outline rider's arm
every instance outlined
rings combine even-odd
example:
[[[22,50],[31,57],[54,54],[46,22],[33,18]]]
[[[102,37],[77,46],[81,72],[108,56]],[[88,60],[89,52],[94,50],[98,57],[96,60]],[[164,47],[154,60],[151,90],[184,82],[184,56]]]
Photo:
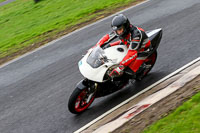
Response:
[[[140,33],[140,35],[139,35],[141,39],[140,38],[139,48],[138,46],[139,51],[145,51],[146,49],[150,47],[151,43],[147,35],[143,29],[138,27],[137,28]]]
[[[96,46],[100,46],[101,48],[101,44],[102,45],[110,39],[110,38],[109,34],[107,34],[101,38],[96,45]]]
[[[127,55],[126,55],[122,61],[120,63],[121,65],[126,66],[127,66],[137,58],[138,49],[139,49],[142,37],[141,31],[139,30],[135,30],[132,34],[132,36],[133,34],[132,39],[129,46]]]
[[[150,45],[151,44],[149,39],[148,38],[148,37],[142,28],[138,28],[137,26],[137,30],[134,31],[133,36],[128,49],[129,49],[127,54],[121,62],[120,64],[126,66],[127,66],[137,58],[138,52],[138,51],[140,52],[141,50],[144,51],[144,49],[149,47]]]
[[[129,49],[127,54],[120,63],[120,65],[122,65],[126,67],[127,66],[133,61],[137,58],[137,52],[138,51]]]
[[[115,46],[120,44],[121,43],[122,43],[120,39],[119,41],[118,41],[111,43],[110,42],[110,46]]]
[[[107,34],[100,39],[96,45],[96,46],[100,46],[100,48],[103,44],[111,42],[111,41],[117,37],[115,33],[113,32],[109,33],[111,34]]]

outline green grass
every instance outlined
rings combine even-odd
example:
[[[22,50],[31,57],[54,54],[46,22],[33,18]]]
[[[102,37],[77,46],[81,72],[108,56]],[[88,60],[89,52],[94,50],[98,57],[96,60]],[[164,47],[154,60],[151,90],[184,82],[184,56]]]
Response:
[[[7,0],[0,0],[0,3],[5,1]]]
[[[189,100],[179,107],[172,113],[166,117],[158,121],[148,128],[143,131],[143,133],[200,133],[200,93],[198,93]]]
[[[7,56],[17,51],[34,43],[39,42],[50,36],[54,36],[57,33],[67,28],[88,20],[96,16],[95,12],[103,9],[110,10],[137,0],[42,0],[39,3],[35,4],[33,0],[17,0],[9,4],[0,7],[0,58]]]

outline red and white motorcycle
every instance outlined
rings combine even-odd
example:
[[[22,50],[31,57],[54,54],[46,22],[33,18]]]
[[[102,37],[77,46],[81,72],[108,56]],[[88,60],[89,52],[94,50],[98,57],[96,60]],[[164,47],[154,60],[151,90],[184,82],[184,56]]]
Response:
[[[105,49],[100,47],[91,48],[84,57],[78,62],[80,72],[85,78],[78,83],[75,89],[71,95],[69,99],[68,106],[70,112],[76,114],[82,113],[84,111],[91,105],[95,98],[101,97],[112,93],[121,89],[129,83],[129,79],[140,80],[147,75],[154,65],[156,61],[157,55],[157,49],[159,44],[162,37],[162,29],[157,29],[146,32],[151,42],[152,46],[148,52],[144,52],[138,53],[138,58],[135,60],[141,60],[140,55],[147,57],[143,59],[140,65],[138,70],[133,75],[132,71],[124,70],[123,76],[112,78],[109,75],[112,70],[117,67],[126,55],[128,51],[127,47],[124,45],[119,45],[110,47]]]

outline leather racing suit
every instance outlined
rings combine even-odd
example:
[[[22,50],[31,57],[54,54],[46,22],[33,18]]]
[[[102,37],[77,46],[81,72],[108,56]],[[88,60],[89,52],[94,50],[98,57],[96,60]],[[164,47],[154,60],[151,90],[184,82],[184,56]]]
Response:
[[[139,69],[140,65],[144,62],[141,61],[135,62],[137,57],[138,57],[138,53],[146,50],[150,47],[151,43],[148,37],[143,29],[132,25],[130,25],[130,33],[124,38],[120,38],[120,40],[109,44],[111,45],[109,46],[122,45],[126,45],[128,49],[128,53],[127,54],[120,63],[119,65],[122,66],[131,68],[132,71],[135,72]],[[108,34],[107,34],[103,37],[100,40],[96,45],[101,47],[104,43],[108,43],[114,39],[115,37],[116,39],[116,34],[112,33]]]

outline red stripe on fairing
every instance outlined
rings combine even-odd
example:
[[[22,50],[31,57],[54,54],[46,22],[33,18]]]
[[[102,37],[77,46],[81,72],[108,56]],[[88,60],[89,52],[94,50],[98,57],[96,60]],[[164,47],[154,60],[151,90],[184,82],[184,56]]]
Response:
[[[129,119],[133,117],[147,108],[152,104],[145,104],[140,106],[134,111],[135,112],[130,113],[126,116],[123,118]]]
[[[151,41],[150,40],[145,44],[145,48],[147,48],[151,45]]]

